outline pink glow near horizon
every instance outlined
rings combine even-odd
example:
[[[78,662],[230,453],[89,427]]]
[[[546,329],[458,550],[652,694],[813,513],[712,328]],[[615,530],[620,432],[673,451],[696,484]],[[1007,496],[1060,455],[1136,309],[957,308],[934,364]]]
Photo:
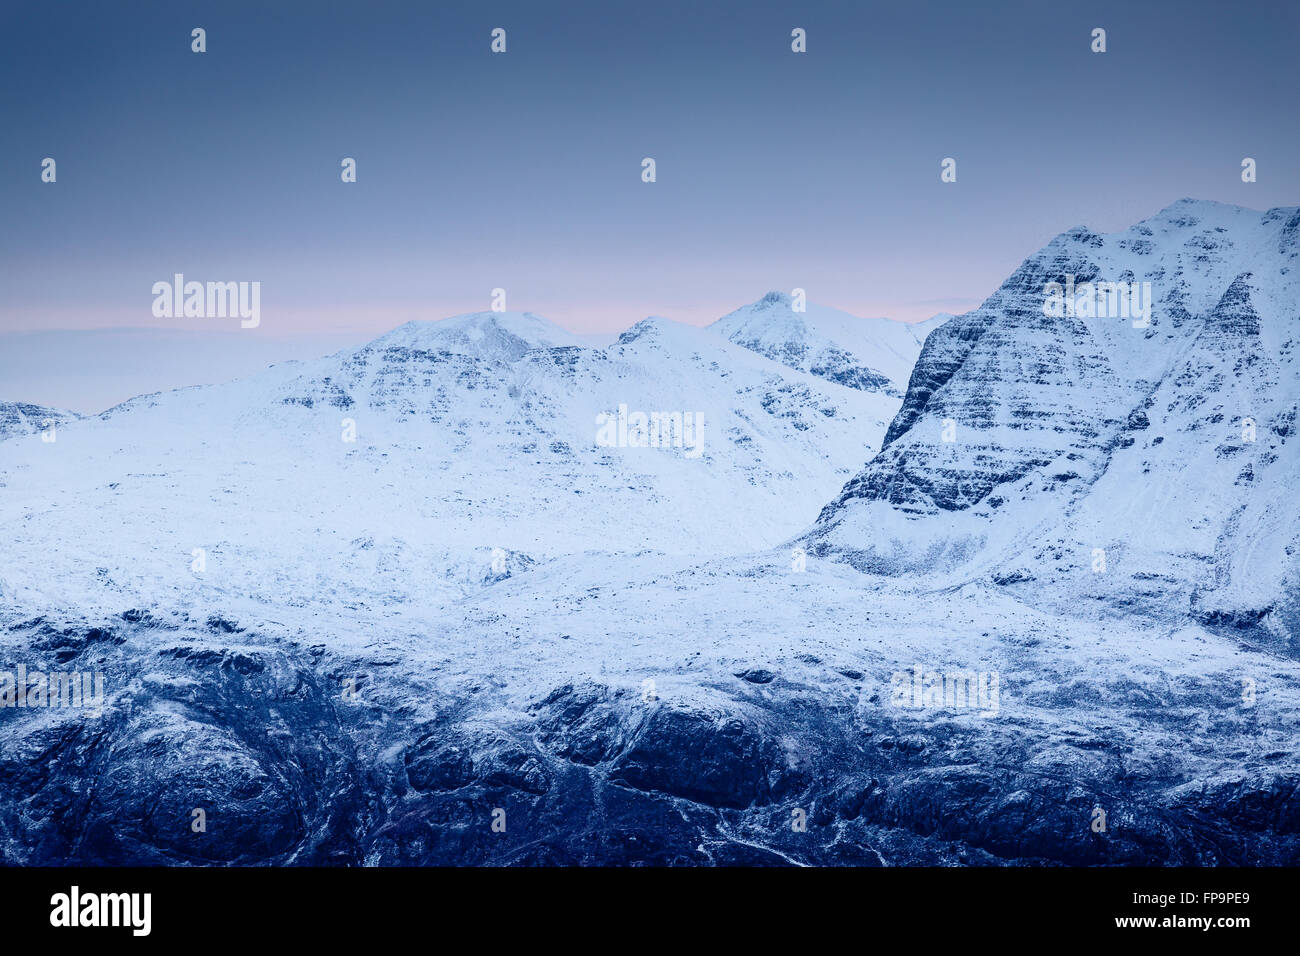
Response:
[[[76,331],[137,328],[253,334],[269,338],[295,339],[326,335],[374,337],[411,320],[436,320],[471,312],[488,311],[488,303],[449,299],[417,304],[389,303],[377,307],[264,308],[262,323],[258,329],[241,330],[236,319],[157,319],[144,309],[108,309],[88,318],[84,309],[46,309],[14,318],[5,332]],[[618,334],[648,316],[659,316],[690,325],[705,326],[755,300],[731,303],[720,302],[673,308],[657,303],[622,302],[604,306],[580,307],[554,302],[509,301],[511,311],[530,311],[576,334]],[[961,314],[978,306],[980,300],[904,303],[865,302],[861,304],[811,301],[861,317],[884,317],[910,323],[923,321],[939,313]]]

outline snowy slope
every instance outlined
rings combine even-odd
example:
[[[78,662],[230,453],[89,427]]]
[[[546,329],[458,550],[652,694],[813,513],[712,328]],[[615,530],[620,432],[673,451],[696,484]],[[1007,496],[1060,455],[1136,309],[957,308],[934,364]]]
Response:
[[[392,605],[377,619],[359,605],[320,613],[286,599],[273,620],[234,610],[211,618],[177,615],[175,595],[149,609],[13,620],[0,634],[0,652],[35,666],[106,671],[109,701],[101,717],[65,710],[9,711],[0,725],[0,858],[7,863],[242,863],[506,865],[572,864],[1105,865],[1294,865],[1300,858],[1294,730],[1300,715],[1300,663],[1241,647],[1194,626],[1150,628],[1138,617],[1100,621],[1039,607],[988,581],[928,594],[815,557],[797,573],[784,552],[695,563],[662,554],[570,555],[498,581],[444,607]],[[996,709],[900,709],[890,697],[896,676],[919,666],[999,675]],[[221,825],[198,837],[189,827],[194,804],[220,808]],[[1098,806],[1110,817],[1103,835],[1091,829]],[[497,807],[508,814],[506,834],[491,829]],[[807,830],[791,829],[793,811],[806,811]],[[1244,681],[1258,686],[1258,699],[1242,703]]]
[[[930,330],[943,322],[937,318],[914,324],[878,318],[860,318],[835,309],[808,303],[804,312],[794,312],[791,297],[775,290],[754,303],[734,311],[708,327],[730,341],[780,363],[856,389],[901,397],[923,341]]]
[[[0,457],[0,527],[9,542],[0,581],[5,596],[39,609],[98,601],[147,605],[163,599],[218,603],[231,596],[276,607],[286,600],[327,605],[363,605],[385,614],[406,601],[435,604],[551,556],[589,550],[632,552],[647,549],[686,555],[733,553],[769,546],[799,531],[878,443],[898,402],[784,368],[700,329],[657,319],[643,321],[606,349],[585,348],[572,335],[535,315],[488,313],[402,326],[361,349],[306,363],[287,363],[241,381],[141,397],[64,431],[56,444],[8,443]],[[639,411],[703,415],[697,448],[669,447],[601,447],[596,419],[622,406]],[[505,571],[491,571],[493,548],[507,552]],[[194,549],[204,550],[205,571],[193,572]]]

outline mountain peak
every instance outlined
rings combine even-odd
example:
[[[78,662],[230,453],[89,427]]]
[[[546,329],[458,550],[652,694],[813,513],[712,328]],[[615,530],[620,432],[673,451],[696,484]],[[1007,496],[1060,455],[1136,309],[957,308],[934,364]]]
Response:
[[[513,361],[531,349],[563,346],[586,347],[581,339],[547,319],[529,312],[497,312],[488,311],[459,315],[439,320],[412,320],[368,343],[366,349],[402,348],[501,357]]]
[[[1183,228],[1200,225],[1205,222],[1226,226],[1242,217],[1259,217],[1263,215],[1260,211],[1239,205],[1212,200],[1184,197],[1168,205],[1155,214],[1136,224],[1133,229],[1158,224],[1166,227],[1170,225]]]
[[[837,554],[857,568],[891,574],[933,573],[960,575],[1030,567],[1042,595],[1058,584],[1063,595],[1078,585],[1108,601],[1115,595],[1085,557],[1120,547],[1136,581],[1158,574],[1174,600],[1209,608],[1241,605],[1261,610],[1291,591],[1300,523],[1282,503],[1297,474],[1294,450],[1281,448],[1294,429],[1295,361],[1291,348],[1297,291],[1290,229],[1300,233],[1300,214],[1267,214],[1223,203],[1181,199],[1151,219],[1114,234],[1069,231],[1029,258],[979,309],[946,323],[927,338],[881,452],[847,483],[807,538],[824,554]],[[1120,290],[1097,299],[1097,307],[1045,322],[1045,288],[1064,274]],[[913,550],[903,555],[892,544],[905,539]],[[1251,555],[1249,566],[1232,555]]]
[[[790,295],[779,291],[772,290],[768,292],[760,299],[755,302],[752,307],[759,310],[771,308],[779,306],[788,307],[792,306],[792,299]]]
[[[661,316],[648,316],[620,334],[616,342],[619,346],[642,340],[657,342],[694,337],[699,333],[699,328]]]

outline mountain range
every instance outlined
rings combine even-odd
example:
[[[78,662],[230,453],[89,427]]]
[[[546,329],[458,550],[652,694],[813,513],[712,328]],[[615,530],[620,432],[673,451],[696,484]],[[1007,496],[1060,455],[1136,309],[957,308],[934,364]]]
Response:
[[[1300,647],[1294,594],[1300,521],[1285,492],[1294,481],[1300,209],[1251,210],[1186,199],[1114,236],[1073,228],[1027,259],[976,311],[920,327],[856,318],[773,292],[705,329],[649,318],[600,349],[529,313],[485,313],[402,326],[363,347],[222,384],[145,396],[60,427],[53,443],[21,432],[0,442],[0,669],[104,672],[108,689],[102,713],[53,708],[0,710],[0,858],[9,863],[601,864],[1293,864],[1300,859]],[[1048,288],[1107,282],[1150,288],[1150,316],[1050,312]],[[700,416],[700,449],[601,440],[613,416],[635,435],[634,412]],[[215,823],[199,834],[189,824],[197,806]]]
[[[486,313],[403,325],[363,347],[310,362],[288,362],[236,382],[141,396],[59,432],[55,442],[7,442],[0,454],[11,559],[0,572],[0,594],[38,606],[120,602],[123,589],[145,604],[185,594],[219,605],[231,594],[279,606],[288,588],[312,599],[387,604],[400,594],[451,600],[481,582],[495,548],[509,553],[508,566],[589,550],[709,555],[769,547],[800,531],[879,443],[901,399],[894,389],[863,391],[776,363],[709,331],[653,317],[639,323],[606,349],[590,348],[558,326],[529,313]],[[633,413],[690,414],[698,423],[699,457],[685,448],[601,447],[599,416],[617,415],[620,405]],[[195,548],[207,554],[201,588],[189,566]],[[51,520],[74,507],[75,527]]]

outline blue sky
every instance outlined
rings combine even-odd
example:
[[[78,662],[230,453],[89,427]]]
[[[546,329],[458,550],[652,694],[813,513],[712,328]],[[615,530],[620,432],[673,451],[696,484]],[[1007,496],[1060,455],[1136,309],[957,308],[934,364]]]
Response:
[[[855,312],[915,319],[976,304],[1050,237],[1075,225],[1117,230],[1185,195],[1263,208],[1300,203],[1298,5],[1207,3],[506,3],[4,3],[0,20],[0,331],[157,325],[211,327],[222,320],[155,320],[150,286],[181,271],[190,279],[262,282],[262,334],[294,337],[346,331],[378,333],[403,321],[487,309],[492,288],[505,287],[509,308],[536,311],[580,333],[621,329],[650,313],[703,324],[771,289],[807,288],[810,300]],[[1259,182],[1240,182],[1241,157],[1258,160]],[[342,157],[357,158],[358,183],[340,182]],[[491,54],[489,32],[507,29],[508,53]],[[807,29],[808,53],[790,52],[790,30]],[[939,162],[957,159],[958,182],[940,183]],[[207,29],[207,53],[190,52],[192,27]],[[1107,29],[1108,52],[1089,51],[1092,28]],[[642,157],[656,158],[658,182],[640,182]],[[58,182],[40,182],[40,161],[56,158]]]

